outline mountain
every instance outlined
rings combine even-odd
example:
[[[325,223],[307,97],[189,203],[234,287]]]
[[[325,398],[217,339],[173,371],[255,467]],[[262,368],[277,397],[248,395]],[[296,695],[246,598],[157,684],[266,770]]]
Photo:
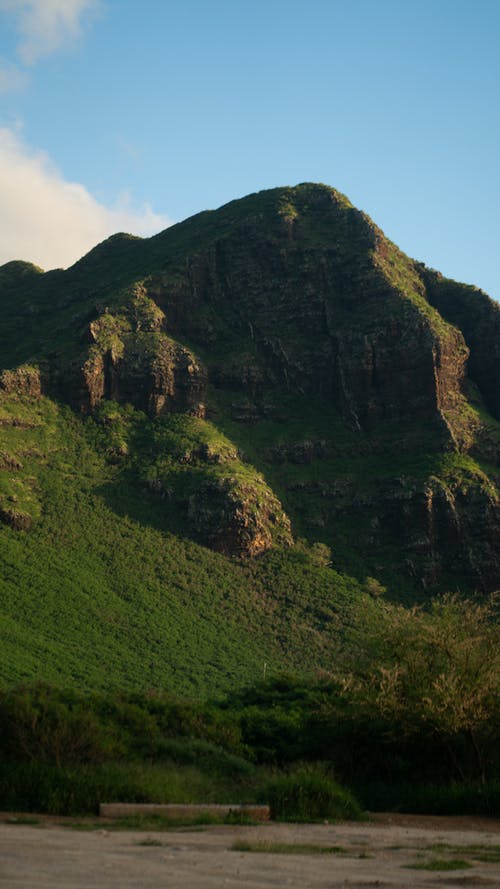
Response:
[[[224,688],[272,668],[328,669],[355,610],[367,609],[376,594],[410,604],[445,590],[491,592],[500,582],[500,307],[481,291],[449,280],[407,257],[341,194],[325,185],[305,184],[258,193],[198,215],[147,240],[119,234],[102,243],[70,269],[45,272],[23,261],[0,267],[2,374],[0,378],[0,511],[5,613],[2,675],[7,682],[37,676],[82,685],[172,685],[181,690]]]

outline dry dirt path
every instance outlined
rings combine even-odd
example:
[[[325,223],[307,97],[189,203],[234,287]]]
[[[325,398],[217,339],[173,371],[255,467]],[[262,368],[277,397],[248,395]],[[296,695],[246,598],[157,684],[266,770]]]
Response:
[[[358,824],[322,825],[269,824],[255,827],[225,826],[163,832],[98,830],[92,831],[76,830],[46,818],[36,826],[0,822],[0,889],[341,889],[400,887],[458,889],[462,887],[486,887],[500,889],[500,822],[481,819],[446,819],[403,816],[379,816],[376,822]],[[277,854],[235,851],[232,847],[237,840],[249,843],[279,843],[342,847],[343,851],[332,854]],[[431,871],[407,866],[442,859],[460,859],[473,865],[466,869]],[[498,861],[480,861],[474,856],[488,856]]]

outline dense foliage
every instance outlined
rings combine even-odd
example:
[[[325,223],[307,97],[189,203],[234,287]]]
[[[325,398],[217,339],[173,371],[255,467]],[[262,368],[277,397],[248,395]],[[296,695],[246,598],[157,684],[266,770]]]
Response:
[[[270,800],[278,817],[321,818],[335,796],[337,814],[355,812],[355,804],[335,786],[333,776],[355,791],[365,806],[498,812],[500,777],[500,662],[499,629],[493,620],[496,602],[481,605],[453,597],[435,603],[429,611],[390,609],[381,602],[367,634],[364,621],[352,626],[349,647],[339,657],[336,672],[307,680],[279,675],[214,702],[186,700],[167,693],[87,694],[41,685],[12,688],[0,694],[0,753],[2,761],[2,798],[11,806],[87,811],[106,799],[185,801],[223,799]],[[177,768],[177,780],[169,784],[166,776]]]
[[[282,817],[328,817],[357,807],[337,781],[355,790],[364,805],[498,811],[500,675],[497,603],[486,598],[498,581],[500,403],[497,353],[500,311],[484,294],[446,280],[403,255],[367,217],[327,186],[307,184],[254,195],[212,213],[203,213],[146,241],[124,235],[111,237],[70,269],[44,273],[24,262],[0,267],[3,366],[0,370],[0,703],[1,804],[59,811],[95,811],[100,799],[269,799]]]

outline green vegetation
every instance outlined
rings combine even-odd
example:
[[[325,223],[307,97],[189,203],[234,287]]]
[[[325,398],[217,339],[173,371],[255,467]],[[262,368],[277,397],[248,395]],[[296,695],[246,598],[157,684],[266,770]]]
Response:
[[[378,620],[365,627],[364,652],[360,659],[358,650],[350,691],[359,713],[365,710],[366,718],[375,719],[385,726],[386,737],[393,733],[398,742],[425,734],[441,746],[457,779],[465,783],[472,776],[484,782],[500,725],[500,629],[497,622],[497,598],[485,604],[468,602],[455,596],[432,602],[429,611],[394,608],[389,611],[382,606],[378,613]]]
[[[361,819],[362,813],[358,803],[353,796],[336,782],[323,766],[309,764],[296,768],[288,774],[273,778],[264,788],[263,797],[270,805],[272,819],[277,820],[292,821],[296,822],[326,819],[332,821]]]
[[[111,762],[99,765],[77,765],[61,767],[35,763],[11,765],[8,771],[4,766],[0,771],[3,807],[11,810],[42,811],[50,814],[73,815],[97,814],[101,802],[164,802],[187,803],[219,802],[234,803],[235,795],[251,802],[258,791],[262,779],[259,774],[252,774],[252,779],[238,780],[232,776],[218,777],[207,768],[179,766],[168,760],[162,764],[129,761]],[[226,819],[207,812],[180,820],[165,819],[171,824],[228,823]],[[143,819],[140,824],[150,830],[151,822]],[[135,820],[126,822],[130,828],[137,826]]]
[[[46,397],[36,402],[15,394],[1,397],[0,452],[8,455],[8,464],[0,473],[0,506],[8,507],[10,496],[16,496],[15,507],[28,511],[34,521],[29,535],[3,526],[0,587],[3,611],[0,651],[3,684],[38,678],[60,685],[88,688],[169,688],[197,695],[242,686],[258,679],[264,672],[291,669],[299,662],[307,669],[334,664],[333,641],[341,623],[340,604],[345,606],[345,616],[363,594],[358,584],[317,565],[304,550],[271,551],[255,564],[240,564],[200,546],[188,537],[189,525],[183,507],[144,488],[161,460],[161,477],[173,487],[176,476],[219,473],[219,460],[233,459],[235,448],[209,424],[189,417],[150,421],[136,411],[107,402],[95,418],[82,419]],[[190,456],[185,469],[169,469],[170,452],[177,449]],[[131,457],[121,462],[107,456],[121,442],[129,446]],[[235,474],[252,472],[234,457]],[[198,436],[198,457],[191,456],[196,444],[195,429]],[[308,653],[303,652],[304,637],[309,636]]]
[[[296,843],[292,844],[276,842],[254,842],[236,841],[231,847],[233,851],[273,854],[292,854],[305,855],[344,854],[349,851],[341,846],[325,846],[310,844],[302,844]]]
[[[23,262],[0,268],[3,368],[0,373],[0,678],[0,776],[3,805],[52,812],[94,813],[100,801],[237,801],[269,801],[275,818],[305,820],[361,817],[361,807],[492,813],[500,811],[500,672],[497,600],[486,597],[498,579],[500,407],[489,327],[497,331],[497,311],[481,298],[479,321],[475,322],[471,294],[407,259],[370,221],[335,190],[307,183],[253,195],[193,218],[147,241],[120,234],[105,241],[68,271],[43,272]],[[488,357],[480,352],[483,337],[490,343]]]
[[[500,850],[498,846],[491,847],[485,846],[481,847],[478,846],[474,847],[466,847],[465,852],[471,855],[474,860],[485,863],[500,863]]]
[[[466,869],[473,867],[471,863],[462,859],[436,859],[438,858],[425,861],[419,861],[403,866],[407,868],[419,870],[444,871]]]
[[[189,832],[194,831],[198,832],[213,824],[229,823],[222,819],[218,819],[207,813],[202,813],[191,817],[181,818],[173,818],[160,815],[132,815],[114,819],[107,818],[105,822],[106,830],[115,831],[142,831],[155,832],[184,831]],[[70,830],[85,831],[103,831],[103,821],[99,818],[88,818],[84,821],[71,820],[62,822],[59,825]],[[161,841],[146,843],[152,845],[164,845]]]
[[[267,802],[275,819],[298,821],[360,819],[363,807],[425,812],[496,814],[500,811],[500,725],[499,720],[500,668],[497,626],[491,620],[495,603],[480,605],[455,598],[435,603],[430,611],[395,608],[377,598],[370,600],[371,626],[360,611],[350,631],[346,649],[338,651],[336,673],[307,678],[277,677],[234,692],[224,699],[210,702],[181,699],[171,694],[147,692],[86,694],[43,685],[14,688],[0,694],[0,786],[4,806],[17,810],[75,814],[96,812],[100,802]]]
[[[121,234],[108,239],[69,270],[43,273],[26,263],[8,263],[0,273],[0,308],[4,329],[4,362],[12,367],[35,358],[59,395],[74,400],[81,396],[75,362],[92,380],[102,372],[103,400],[99,409],[108,419],[107,459],[122,463],[121,480],[130,482],[125,469],[169,500],[159,527],[201,541],[214,517],[200,518],[215,489],[205,483],[232,479],[220,497],[233,502],[233,513],[243,498],[261,545],[286,543],[289,533],[275,495],[291,520],[294,536],[331,547],[333,567],[347,579],[373,577],[394,597],[407,603],[448,588],[471,589],[471,579],[463,569],[434,571],[427,554],[419,553],[417,532],[401,546],[394,532],[390,504],[381,516],[390,490],[400,485],[416,505],[431,492],[451,504],[465,485],[470,495],[498,496],[493,462],[485,467],[485,448],[476,446],[486,427],[494,438],[499,431],[481,417],[481,396],[474,409],[458,394],[443,411],[460,447],[474,448],[474,457],[449,453],[434,422],[386,419],[373,430],[354,430],[334,392],[315,398],[303,393],[301,376],[288,379],[287,364],[314,362],[320,331],[289,320],[309,311],[309,296],[304,303],[303,261],[327,264],[319,282],[313,277],[306,286],[321,291],[321,305],[312,301],[313,314],[332,314],[340,337],[378,339],[384,312],[395,312],[398,326],[409,331],[424,319],[436,351],[465,350],[454,329],[428,301],[424,271],[388,242],[374,224],[342,195],[327,186],[304,183],[294,188],[281,188],[254,194],[212,212],[204,212],[146,241]],[[173,421],[130,420],[132,441],[109,398],[116,393],[120,372],[126,381],[120,399],[146,406],[145,386],[161,377],[168,392],[166,352],[186,346],[202,359],[209,371],[208,424],[182,413]],[[208,262],[217,243],[229,268],[223,286],[212,281],[213,294],[199,300],[184,320],[182,305],[187,298],[186,265]],[[35,519],[40,515],[35,473],[31,478],[0,479],[0,500],[12,498],[10,510]],[[288,256],[289,268],[281,284],[267,280],[266,248]],[[254,280],[253,258],[240,255],[249,226],[263,251],[263,270]],[[201,520],[192,522],[171,500],[187,499],[199,492],[191,510]],[[255,519],[263,510],[280,517],[275,526],[263,528]],[[386,293],[383,313],[378,297],[360,305],[356,292]],[[290,305],[283,313],[276,295],[285,287]],[[294,224],[294,240],[284,233],[283,220]],[[208,543],[226,552],[222,534]],[[443,464],[461,456],[470,463],[451,467]],[[240,421],[246,409],[257,412],[250,423]],[[281,353],[286,358],[284,371],[275,364]],[[325,273],[332,280],[323,294]]]
[[[364,807],[371,811],[394,811],[413,814],[436,815],[472,814],[495,817],[500,810],[500,782],[497,777],[483,782],[469,780],[463,781],[459,779],[445,780],[437,762],[436,767],[437,775],[432,779],[431,768],[423,772],[424,778],[423,782],[417,786],[410,781],[389,781],[384,765],[381,769],[382,778],[375,780],[353,781],[352,788]],[[404,754],[407,758],[410,754],[407,746],[403,745]],[[395,744],[393,750],[395,755],[399,752]],[[493,772],[498,776],[498,770],[495,765]]]
[[[500,845],[496,844],[466,844],[456,845],[440,843],[441,844],[435,844],[431,847],[432,851],[442,853],[466,855],[474,860],[489,863],[496,863],[500,862]]]

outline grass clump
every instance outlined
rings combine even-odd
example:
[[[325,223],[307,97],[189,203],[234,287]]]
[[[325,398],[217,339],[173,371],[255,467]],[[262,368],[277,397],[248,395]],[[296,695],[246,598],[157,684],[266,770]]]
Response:
[[[154,847],[161,847],[165,844],[154,838],[148,838],[135,844],[139,846]]]
[[[462,845],[440,844],[435,844],[431,849],[436,852],[446,852],[449,854],[464,854],[476,861],[487,863],[500,863],[500,845],[491,844],[476,844]]]
[[[271,810],[271,816],[274,820],[307,822],[327,819],[332,821],[349,819],[354,820],[361,820],[363,816],[360,806],[350,792],[338,784],[321,764],[307,764],[298,767],[286,774],[274,777],[265,786],[265,795]]]
[[[489,848],[486,845],[482,850],[469,848],[466,850],[474,860],[484,863],[500,863],[500,846]]]
[[[145,762],[124,762],[63,766],[35,762],[2,764],[0,768],[0,791],[3,805],[6,809],[26,811],[41,811],[49,814],[70,815],[98,814],[100,803],[111,802],[161,803],[165,802],[182,803],[220,802],[235,803],[234,796],[245,792],[245,787],[238,787],[230,777],[218,777],[193,766],[180,768],[173,764],[156,764]],[[201,813],[196,819],[197,823],[204,820],[208,823],[214,823],[210,814]]]
[[[185,828],[209,826],[224,823],[224,819],[218,815],[208,812],[202,812],[190,816],[174,817],[158,814],[134,814],[116,818],[107,824],[107,829],[114,830],[152,831],[165,832]]]
[[[339,846],[326,846],[311,844],[304,844],[296,843],[292,844],[276,842],[254,842],[236,841],[231,848],[233,851],[257,853],[278,854],[314,855],[337,854],[345,854],[349,852],[345,847]]]
[[[153,831],[157,832],[180,831],[201,831],[206,827],[224,824],[231,825],[255,825],[262,822],[253,821],[243,813],[233,812],[226,816],[204,811],[188,816],[180,816],[174,817],[158,814],[134,814],[113,819],[63,822],[59,825],[73,830],[88,831],[102,830],[104,825],[107,831]],[[150,845],[154,843],[143,843]]]
[[[414,862],[403,866],[406,868],[411,869],[437,871],[445,871],[463,869],[467,869],[473,867],[471,863],[462,859],[448,859],[446,860],[438,858],[420,862]]]

